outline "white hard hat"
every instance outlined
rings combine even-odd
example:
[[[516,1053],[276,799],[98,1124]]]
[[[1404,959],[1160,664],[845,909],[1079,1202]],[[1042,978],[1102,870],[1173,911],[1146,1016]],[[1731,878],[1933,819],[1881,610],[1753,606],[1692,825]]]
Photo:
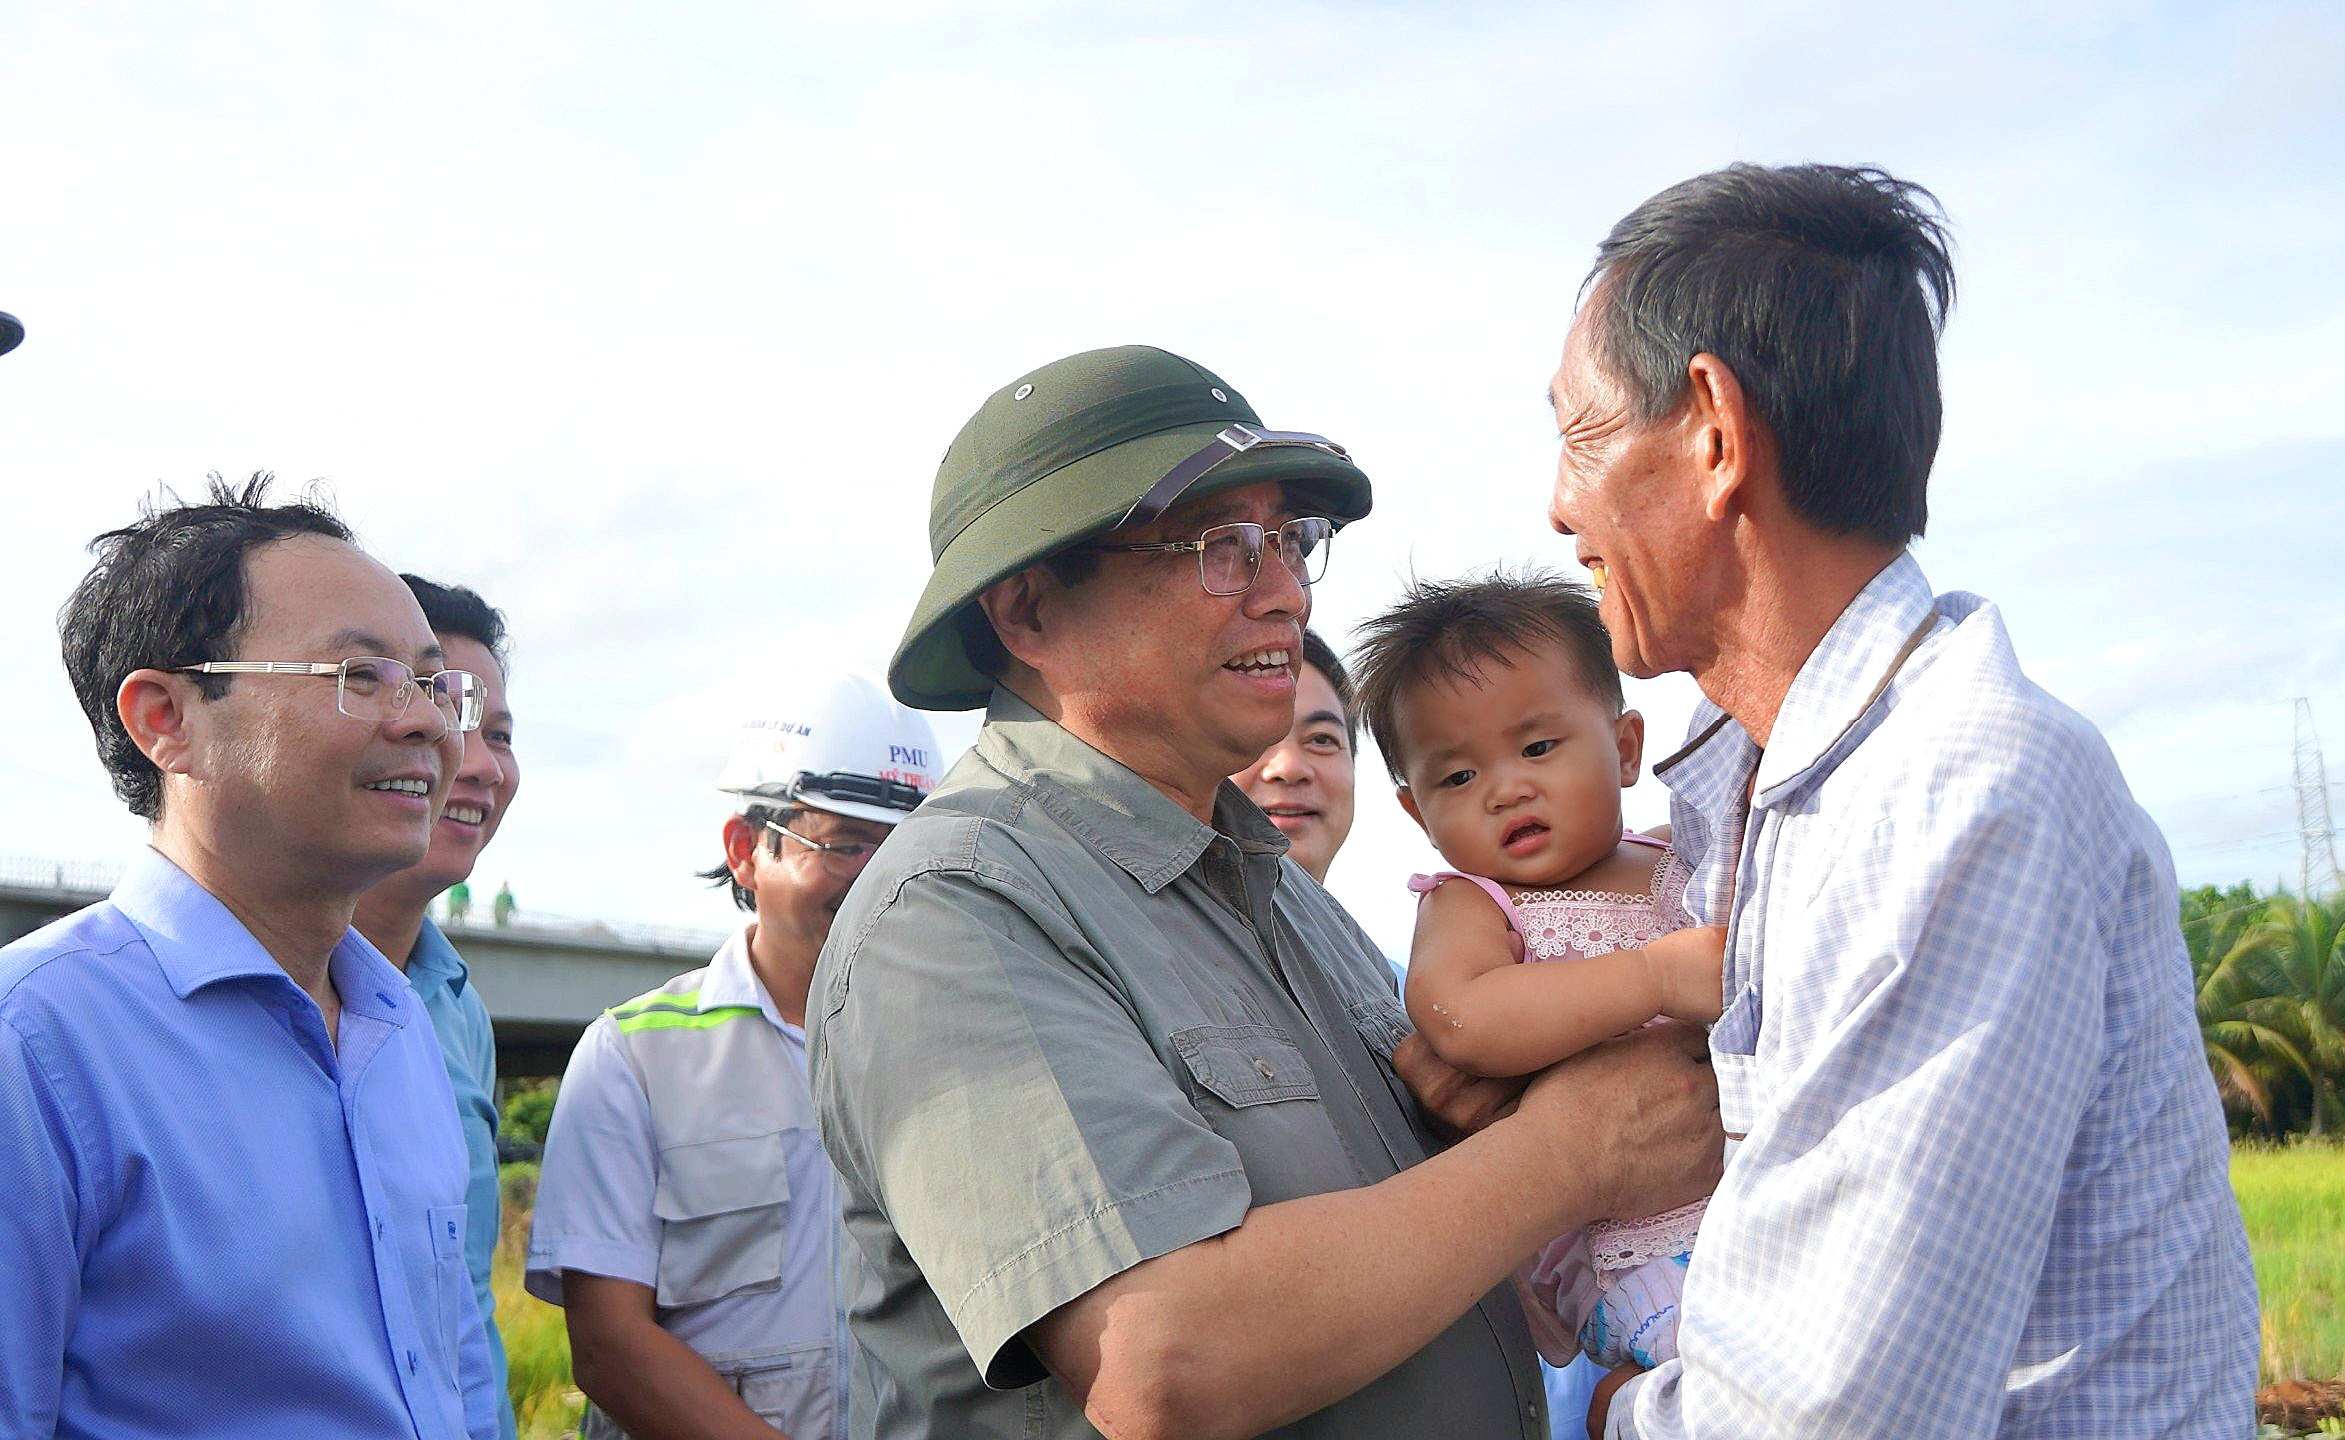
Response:
[[[736,811],[756,806],[816,808],[846,816],[888,824],[899,822],[936,785],[941,755],[926,717],[895,700],[880,680],[850,672],[807,687],[796,698],[768,709],[744,724],[715,787],[737,797]]]

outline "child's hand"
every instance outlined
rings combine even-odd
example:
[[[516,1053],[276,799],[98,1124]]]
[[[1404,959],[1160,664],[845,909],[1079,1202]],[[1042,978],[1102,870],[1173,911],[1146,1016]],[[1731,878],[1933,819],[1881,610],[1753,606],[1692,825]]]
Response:
[[[1722,1003],[1722,978],[1726,930],[1716,926],[1685,929],[1659,937],[1643,949],[1660,998],[1659,1014],[1684,1021],[1709,1023],[1719,1019]]]

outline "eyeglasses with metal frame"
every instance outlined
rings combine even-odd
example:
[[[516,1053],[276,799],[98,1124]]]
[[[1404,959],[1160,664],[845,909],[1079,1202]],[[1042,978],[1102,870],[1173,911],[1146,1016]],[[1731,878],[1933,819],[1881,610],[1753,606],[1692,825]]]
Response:
[[[763,823],[765,829],[794,842],[810,851],[824,864],[835,871],[845,871],[859,866],[873,855],[879,847],[879,842],[858,841],[833,843],[819,842],[789,829],[784,822],[769,820]]]
[[[171,668],[170,673],[331,677],[336,680],[336,709],[350,718],[377,723],[395,720],[405,713],[418,690],[426,691],[448,725],[457,732],[476,731],[482,723],[486,699],[485,682],[473,672],[450,669],[423,675],[393,658],[362,655],[337,662],[211,661]]]
[[[1275,545],[1284,564],[1305,588],[1324,577],[1335,531],[1334,522],[1324,517],[1303,517],[1287,521],[1273,531],[1255,522],[1234,522],[1206,528],[1196,540],[1119,544],[1096,543],[1087,548],[1110,553],[1196,553],[1201,586],[1209,596],[1232,596],[1246,593],[1258,578],[1264,544]]]

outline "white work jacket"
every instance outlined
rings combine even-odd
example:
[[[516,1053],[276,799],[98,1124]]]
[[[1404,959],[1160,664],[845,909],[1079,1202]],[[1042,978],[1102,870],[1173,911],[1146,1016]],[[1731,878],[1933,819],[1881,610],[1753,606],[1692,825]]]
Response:
[[[612,1276],[654,1288],[659,1322],[708,1361],[757,1413],[796,1440],[839,1440],[845,1433],[837,1284],[838,1237],[835,1176],[814,1126],[803,1029],[784,1022],[750,967],[745,928],[707,966],[613,1009],[591,1025],[569,1063],[548,1135],[527,1262],[526,1288],[535,1296],[559,1305],[564,1270]]]

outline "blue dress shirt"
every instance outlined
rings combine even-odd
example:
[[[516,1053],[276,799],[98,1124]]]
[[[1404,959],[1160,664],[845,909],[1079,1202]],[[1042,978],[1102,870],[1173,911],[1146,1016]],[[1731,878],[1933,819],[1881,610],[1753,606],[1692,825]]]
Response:
[[[82,1437],[495,1440],[497,1425],[487,1345],[465,1266],[465,1158],[438,1046],[418,1000],[398,972],[353,930],[333,950],[329,972],[343,1003],[337,1050],[312,1002],[222,904],[160,854],[142,853],[111,897],[0,950],[0,1169],[10,1192],[0,1208],[0,1435]]]
[[[468,967],[436,925],[426,918],[404,968],[438,1037],[464,1138],[468,1160],[466,1260],[489,1347],[503,1440],[516,1440],[516,1422],[509,1395],[506,1357],[493,1312],[492,1267],[500,1229],[501,1204],[496,1139],[500,1116],[495,1103],[496,1059],[493,1030],[485,1002],[469,981]]]

